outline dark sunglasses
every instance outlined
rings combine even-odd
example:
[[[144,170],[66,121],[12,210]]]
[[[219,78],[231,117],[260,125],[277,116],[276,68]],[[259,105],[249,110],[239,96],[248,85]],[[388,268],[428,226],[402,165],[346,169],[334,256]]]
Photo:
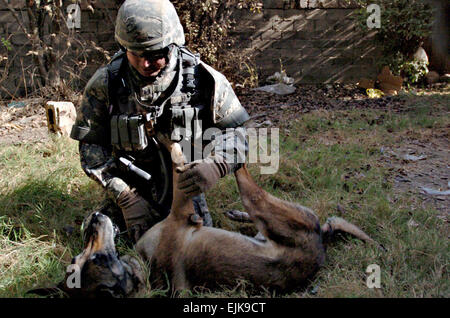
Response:
[[[133,55],[140,58],[144,58],[148,60],[157,60],[163,58],[167,58],[169,53],[169,48],[163,48],[165,49],[154,51],[130,51]]]

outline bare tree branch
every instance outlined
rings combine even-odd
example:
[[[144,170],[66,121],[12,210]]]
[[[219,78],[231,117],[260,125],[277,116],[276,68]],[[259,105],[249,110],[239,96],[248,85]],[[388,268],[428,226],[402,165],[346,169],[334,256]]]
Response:
[[[37,19],[33,11],[35,5],[34,1],[28,1],[27,4],[27,9],[29,20],[30,29],[32,30],[32,40],[33,54],[33,58],[39,70],[40,75],[44,85],[45,85],[46,81],[48,77],[48,73],[45,66],[44,55],[47,49],[42,46],[46,44],[42,42],[39,36],[39,28],[37,23]]]

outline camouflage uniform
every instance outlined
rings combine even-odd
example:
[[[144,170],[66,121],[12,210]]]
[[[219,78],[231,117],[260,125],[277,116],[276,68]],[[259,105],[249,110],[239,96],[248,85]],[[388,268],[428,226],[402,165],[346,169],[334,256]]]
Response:
[[[246,154],[245,130],[241,128],[229,131],[225,129],[240,127],[249,117],[237,98],[230,84],[223,75],[211,68],[184,47],[184,34],[174,8],[168,0],[127,0],[119,11],[116,27],[116,38],[121,46],[129,50],[144,50],[150,48],[154,50],[170,47],[166,66],[157,77],[150,80],[142,76],[129,63],[124,53],[117,54],[108,65],[100,68],[92,77],[86,86],[77,118],[72,130],[71,137],[80,141],[81,166],[88,176],[98,182],[117,199],[120,194],[133,188],[148,201],[155,201],[166,211],[170,208],[171,198],[171,162],[169,154],[153,142],[153,133],[157,131],[173,137],[174,128],[194,125],[189,122],[189,118],[201,119],[203,128],[216,127],[224,132],[213,142],[223,149],[221,156],[230,168],[227,172],[232,173],[240,166],[238,157]],[[116,125],[121,125],[121,118],[125,117],[130,123],[131,117],[139,115],[150,118],[151,128],[145,125],[145,143],[137,143],[126,136],[117,136],[122,133]],[[120,157],[133,158],[135,165],[151,174],[153,187],[149,192],[147,182],[122,168],[118,161]],[[193,198],[195,209],[203,218],[206,225],[212,225],[203,193]],[[165,217],[164,213],[152,206],[153,214],[150,226]],[[159,32],[163,35],[154,39],[141,30],[155,22],[151,32]],[[169,179],[168,189],[162,189],[157,186],[163,183],[164,177]],[[111,72],[111,66],[115,63],[120,65]],[[148,9],[142,10],[143,1]],[[169,32],[171,36],[163,36]],[[164,24],[160,20],[169,22]],[[134,35],[130,41],[130,34]]]

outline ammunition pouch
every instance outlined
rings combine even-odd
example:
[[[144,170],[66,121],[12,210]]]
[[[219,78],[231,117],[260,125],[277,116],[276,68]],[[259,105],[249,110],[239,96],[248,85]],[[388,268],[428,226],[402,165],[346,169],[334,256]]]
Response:
[[[115,115],[111,117],[110,128],[111,126],[111,143],[115,148],[129,152],[134,151],[139,151],[145,149],[148,145],[148,141],[146,133],[145,124],[145,119],[143,115],[127,115],[124,114],[120,115]]]

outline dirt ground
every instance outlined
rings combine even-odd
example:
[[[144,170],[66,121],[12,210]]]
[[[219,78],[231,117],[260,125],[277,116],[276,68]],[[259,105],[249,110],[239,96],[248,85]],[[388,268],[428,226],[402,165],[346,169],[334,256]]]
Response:
[[[26,105],[23,107],[8,107],[6,103],[2,103],[0,107],[0,145],[5,144],[17,144],[43,142],[49,140],[46,115],[44,105],[44,100],[41,98],[33,98],[35,99],[21,100]]]
[[[407,192],[416,196],[418,206],[431,204],[439,213],[438,217],[448,222],[450,207],[450,181],[449,177],[450,153],[449,129],[447,128],[430,132],[426,134],[405,136],[397,147],[381,149],[383,153],[383,162],[392,172],[395,192]],[[370,99],[354,85],[334,85],[306,86],[299,87],[294,94],[283,96],[249,90],[242,90],[238,91],[239,98],[248,111],[256,127],[273,126],[289,129],[289,118],[295,118],[301,114],[316,109],[338,110],[360,108],[378,108],[382,109],[389,107],[401,112],[404,107],[404,102],[400,99],[394,98]],[[42,98],[23,100],[24,107],[8,107],[6,102],[0,103],[0,146],[4,145],[45,142],[49,140],[44,103]]]
[[[401,192],[407,192],[416,197],[416,201],[418,205],[431,205],[440,213],[436,216],[449,223],[450,203],[450,182],[449,178],[450,150],[450,142],[448,129],[441,129],[419,136],[407,136],[398,147],[390,149],[388,148],[384,149],[384,163],[392,171],[394,178],[394,190]]]

